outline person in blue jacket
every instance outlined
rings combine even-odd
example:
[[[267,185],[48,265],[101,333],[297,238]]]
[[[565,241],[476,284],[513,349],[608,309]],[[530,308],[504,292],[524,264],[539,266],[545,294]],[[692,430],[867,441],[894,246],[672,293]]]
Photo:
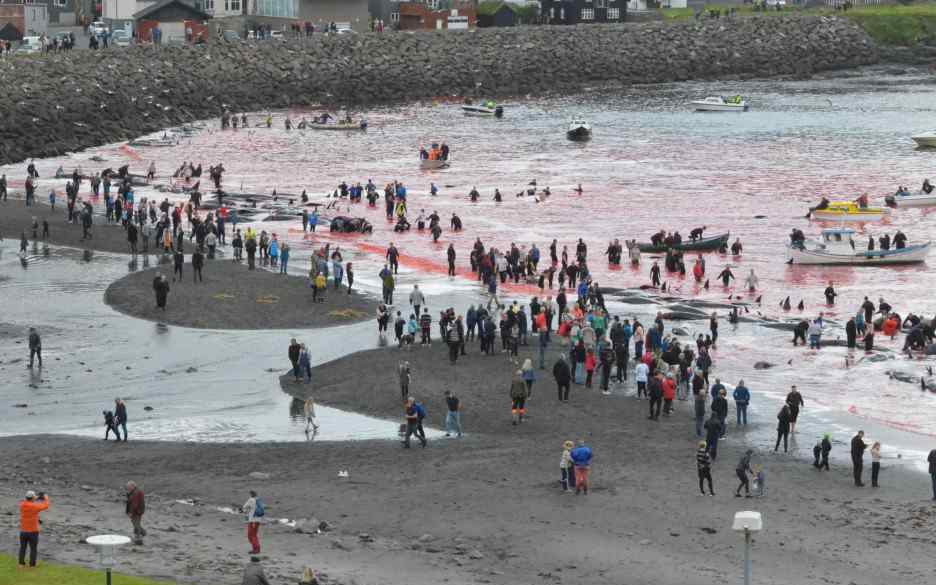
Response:
[[[575,479],[576,495],[583,491],[586,496],[588,494],[589,482],[588,478],[592,456],[592,452],[591,448],[587,446],[584,440],[579,440],[577,446],[571,451],[570,456],[575,469]]]
[[[747,425],[747,407],[750,401],[750,391],[744,384],[743,378],[738,383],[734,390],[733,395],[736,405],[737,425]]]

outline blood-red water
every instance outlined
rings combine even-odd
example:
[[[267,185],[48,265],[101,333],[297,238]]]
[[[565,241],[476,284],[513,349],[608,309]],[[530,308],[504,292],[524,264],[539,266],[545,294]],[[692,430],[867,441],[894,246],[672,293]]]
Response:
[[[340,213],[365,217],[375,226],[370,235],[301,234],[298,221],[263,226],[308,247],[328,240],[364,253],[376,267],[391,240],[403,252],[405,264],[426,274],[445,274],[447,244],[455,243],[460,275],[465,275],[470,247],[477,237],[487,246],[538,245],[545,259],[553,237],[573,255],[577,238],[586,240],[593,277],[605,287],[631,287],[649,283],[649,257],[638,269],[609,267],[601,255],[612,238],[646,240],[657,230],[679,230],[685,237],[691,228],[706,225],[706,234],[729,232],[745,246],[741,257],[708,254],[707,271],[710,278],[730,264],[739,281],[726,288],[714,282],[707,292],[690,278],[664,275],[674,295],[723,301],[738,293],[747,300],[763,295],[763,304],[753,309],[769,316],[784,316],[778,305],[786,297],[806,304],[805,317],[822,312],[841,323],[857,311],[863,297],[885,297],[899,313],[936,314],[936,299],[930,292],[936,282],[929,264],[900,267],[804,267],[785,264],[785,246],[791,227],[816,236],[822,226],[804,219],[805,211],[823,195],[848,199],[867,192],[876,206],[901,183],[915,192],[936,161],[934,151],[915,150],[910,135],[936,126],[932,85],[924,78],[886,76],[869,70],[857,76],[793,82],[751,82],[670,85],[591,91],[579,96],[508,104],[503,120],[466,118],[456,105],[421,104],[366,113],[371,126],[366,133],[284,131],[281,114],[275,114],[273,129],[255,128],[262,115],[251,114],[251,129],[220,131],[217,123],[174,148],[146,149],[110,148],[94,151],[114,159],[98,164],[87,162],[88,152],[74,157],[89,171],[125,159],[139,173],[154,159],[162,176],[189,159],[206,166],[223,161],[225,189],[299,194],[304,188],[318,201],[341,181],[384,184],[397,179],[408,186],[411,222],[422,209],[442,215],[444,232],[438,244],[425,232],[394,233],[382,207],[342,203]],[[720,350],[724,367],[742,370],[758,359],[796,364],[751,375],[764,389],[780,392],[796,379],[831,409],[886,421],[888,426],[923,435],[936,434],[936,399],[911,385],[889,381],[884,372],[896,367],[920,375],[921,363],[903,361],[844,368],[844,349],[811,352],[790,349],[786,333],[741,331]],[[930,239],[936,220],[928,210],[897,210],[881,223],[850,226],[859,230],[858,241],[901,229],[914,244]],[[753,109],[743,114],[696,114],[689,110],[690,99],[726,93],[745,95]],[[433,141],[446,141],[453,151],[450,169],[419,171],[416,149]],[[595,129],[593,141],[583,144],[566,141],[564,128],[575,114],[586,117]],[[540,204],[528,197],[514,197],[534,179],[553,194]],[[741,293],[741,282],[751,268],[761,280],[756,295]],[[825,307],[821,291],[830,280],[840,295],[835,307]],[[448,217],[458,212],[466,228],[458,234],[448,230]],[[482,200],[471,204],[467,193],[476,185]],[[495,187],[503,193],[503,203],[491,200]],[[428,195],[431,181],[440,188],[437,198]],[[294,122],[312,111],[293,111]],[[899,350],[900,340],[879,342]],[[535,294],[536,288],[525,287],[516,292]],[[844,336],[839,326],[831,336]]]

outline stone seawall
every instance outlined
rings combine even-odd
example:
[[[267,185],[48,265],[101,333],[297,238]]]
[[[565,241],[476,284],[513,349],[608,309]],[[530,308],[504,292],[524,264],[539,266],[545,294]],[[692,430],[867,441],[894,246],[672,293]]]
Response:
[[[860,66],[878,61],[878,50],[864,32],[846,19],[822,17],[772,17],[714,21],[568,27],[531,27],[458,33],[432,32],[352,35],[318,35],[302,42],[247,44],[218,42],[207,47],[136,48],[39,56],[20,56],[0,61],[0,86],[5,94],[0,106],[0,162],[8,163],[32,157],[43,157],[138,136],[187,121],[218,116],[224,108],[245,111],[318,103],[365,105],[453,95],[500,96],[574,90],[595,82],[645,83],[726,77],[764,77]]]

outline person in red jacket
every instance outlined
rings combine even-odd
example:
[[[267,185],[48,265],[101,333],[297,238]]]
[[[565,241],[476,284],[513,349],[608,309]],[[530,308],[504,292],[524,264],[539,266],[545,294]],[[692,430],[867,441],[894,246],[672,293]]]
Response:
[[[664,402],[663,412],[665,416],[669,416],[673,409],[673,401],[676,395],[676,384],[672,373],[668,373],[662,383],[663,396]]]
[[[593,349],[588,349],[586,355],[585,359],[586,381],[585,386],[590,389],[592,386],[592,381],[597,362],[595,354]]]
[[[130,519],[133,527],[134,535],[134,544],[139,545],[143,545],[143,539],[146,535],[146,531],[142,526],[142,517],[145,512],[145,497],[143,492],[133,481],[129,481],[126,486],[127,491],[126,506],[126,514]]]
[[[48,509],[50,502],[44,493],[37,494],[31,490],[25,494],[25,499],[20,502],[20,536],[19,565],[25,566],[25,554],[28,545],[30,552],[30,567],[35,567],[37,563],[40,523],[39,516],[41,512]]]

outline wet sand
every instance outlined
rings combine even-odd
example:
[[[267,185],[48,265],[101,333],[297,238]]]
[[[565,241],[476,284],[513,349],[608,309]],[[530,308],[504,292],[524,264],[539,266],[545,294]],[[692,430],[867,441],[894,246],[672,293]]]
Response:
[[[106,224],[103,216],[97,213],[101,204],[96,205],[91,239],[83,240],[81,223],[67,224],[67,208],[64,203],[64,197],[60,197],[54,210],[46,202],[27,207],[23,198],[10,196],[7,202],[0,202],[0,232],[5,240],[18,241],[24,230],[31,246],[34,240],[31,229],[33,216],[39,221],[39,240],[54,244],[96,251],[129,254],[129,244],[126,238],[126,232],[120,224]],[[43,218],[49,221],[49,238],[41,240]]]
[[[112,283],[105,292],[104,299],[108,305],[128,315],[158,322],[187,327],[217,329],[292,329],[325,327],[356,322],[374,316],[377,304],[375,299],[353,290],[350,296],[344,286],[339,290],[329,289],[323,303],[312,303],[312,293],[306,278],[280,274],[267,269],[248,270],[246,262],[238,263],[223,259],[206,260],[202,281],[194,284],[190,256],[186,256],[182,280],[172,282],[172,264],[168,263],[152,268],[132,273]],[[152,283],[158,273],[170,279],[170,290],[165,311],[157,308]]]

